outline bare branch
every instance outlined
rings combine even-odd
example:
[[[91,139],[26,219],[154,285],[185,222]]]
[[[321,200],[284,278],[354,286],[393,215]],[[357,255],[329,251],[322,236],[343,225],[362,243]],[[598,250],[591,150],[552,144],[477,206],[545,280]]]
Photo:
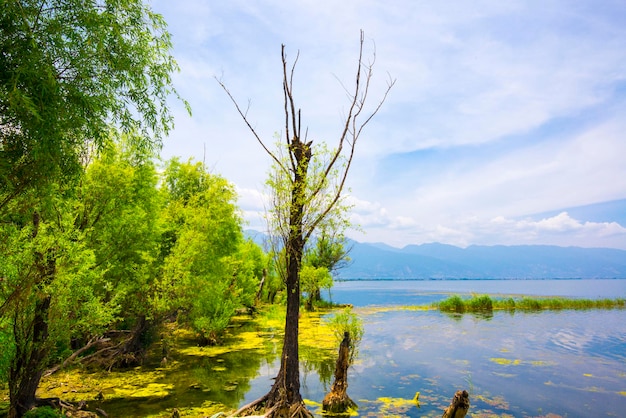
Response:
[[[375,51],[373,61],[369,65],[364,65],[362,60],[363,52],[364,33],[361,31],[359,54],[359,58],[355,80],[355,89],[353,94],[348,93],[347,89],[342,85],[344,89],[350,96],[351,102],[342,133],[339,139],[339,145],[331,160],[326,168],[323,178],[327,177],[336,164],[341,154],[344,142],[349,144],[349,152],[345,166],[340,176],[339,185],[335,191],[335,195],[324,211],[322,211],[310,225],[306,235],[306,240],[311,235],[319,223],[329,214],[340,199],[344,188],[347,177],[354,155],[356,143],[363,129],[380,110],[396,80],[390,77],[385,91],[382,98],[374,109],[361,124],[357,121],[362,112],[369,93],[370,84],[373,73],[373,66],[375,62]],[[321,182],[312,193],[311,198],[320,193],[323,187]],[[363,87],[361,77],[363,71],[365,75],[365,82]]]
[[[229,90],[221,80],[214,76],[215,79],[223,89],[226,93],[234,105],[236,109],[254,136],[262,147],[266,152],[282,169],[286,170],[286,169],[281,162],[274,153],[269,150],[250,123],[247,117],[247,108],[245,113],[243,112]]]

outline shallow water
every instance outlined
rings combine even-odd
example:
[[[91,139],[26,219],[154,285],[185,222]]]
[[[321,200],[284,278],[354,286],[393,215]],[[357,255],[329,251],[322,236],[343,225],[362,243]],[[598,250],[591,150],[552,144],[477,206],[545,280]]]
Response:
[[[451,315],[434,310],[405,310],[400,305],[428,304],[454,293],[526,294],[588,297],[626,297],[626,280],[588,283],[581,281],[529,281],[506,283],[500,281],[409,282],[340,282],[332,292],[334,302],[352,303],[364,324],[365,331],[357,363],[350,369],[348,394],[359,404],[359,416],[439,417],[457,389],[470,391],[470,416],[507,416],[524,417],[621,416],[626,407],[626,309],[523,313],[494,312],[491,316]],[[131,372],[83,378],[82,384],[72,383],[60,394],[67,398],[74,390],[78,399],[93,397],[94,388],[104,393],[104,399],[98,403],[112,417],[169,417],[174,407],[180,409],[183,416],[210,416],[219,411],[234,409],[267,393],[278,371],[282,335],[280,321],[276,323],[237,323],[227,340],[229,349],[183,346],[166,367],[158,367],[158,362]],[[319,317],[303,315],[301,350],[302,396],[313,402],[320,403],[331,384],[335,352],[328,340],[328,330],[318,325]],[[411,399],[420,391],[420,409]],[[319,405],[311,403],[310,407],[319,417]],[[579,295],[586,287],[596,293]]]
[[[357,364],[351,369],[348,394],[360,405],[360,416],[440,416],[456,390],[467,389],[471,396],[470,415],[553,416],[621,416],[626,406],[626,313],[623,309],[524,313],[495,312],[492,316],[450,315],[435,311],[415,311],[399,309],[402,305],[426,305],[454,294],[526,295],[589,298],[626,298],[626,280],[457,280],[451,281],[367,281],[337,283],[330,295],[334,303],[352,303],[364,323],[365,331]],[[265,393],[277,371],[278,363],[265,366],[251,383],[251,389],[243,401],[250,401]],[[306,398],[319,401],[328,389],[328,382],[320,382],[314,372],[305,376],[302,393]],[[410,401],[420,391],[420,408]]]
[[[359,405],[359,416],[376,416],[391,415],[407,417],[440,416],[456,390],[465,389],[470,392],[471,405],[470,414],[476,416],[492,414],[518,416],[621,416],[626,405],[626,312],[622,310],[569,311],[514,314],[499,312],[488,318],[471,315],[449,315],[434,311],[380,311],[364,308],[355,310],[365,322],[365,333],[361,346],[359,360],[350,372],[348,393]],[[259,376],[250,383],[251,389],[243,401],[250,401],[265,393],[277,371],[277,364],[263,366]],[[319,402],[327,389],[314,372],[305,376],[302,396]],[[420,409],[409,401],[420,391]],[[388,398],[405,399],[395,409]]]
[[[626,298],[626,279],[546,279],[542,280],[425,280],[371,281],[350,281],[336,282],[330,293],[323,296],[329,297],[336,303],[343,304],[347,303],[356,306],[367,306],[374,305],[378,306],[417,305],[429,304],[446,298],[451,294],[465,295],[473,293],[495,295],[514,295],[569,297],[594,299],[609,298]]]

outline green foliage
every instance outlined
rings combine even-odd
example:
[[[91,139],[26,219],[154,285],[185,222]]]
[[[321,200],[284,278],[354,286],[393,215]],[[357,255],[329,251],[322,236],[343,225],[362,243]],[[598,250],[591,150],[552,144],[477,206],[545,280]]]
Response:
[[[437,305],[440,310],[446,312],[463,313],[467,310],[464,301],[457,295],[453,296],[448,298],[438,303]]]
[[[332,315],[328,320],[328,324],[332,330],[334,336],[338,347],[344,337],[345,332],[349,333],[351,341],[350,352],[350,363],[352,364],[354,360],[358,355],[358,349],[364,333],[364,328],[362,322],[358,316],[352,312],[352,307],[347,307],[342,312]]]
[[[470,299],[466,302],[467,306],[467,310],[473,312],[491,312],[493,309],[493,302],[491,298],[485,294],[481,296],[475,296]]]
[[[263,255],[255,244],[243,240],[241,221],[235,203],[236,196],[233,186],[221,177],[207,173],[201,163],[180,163],[176,158],[167,162],[162,189],[165,206],[163,210],[164,237],[161,248],[161,255],[164,261],[158,291],[154,293],[153,302],[157,310],[163,313],[179,310],[183,313],[182,317],[205,339],[213,342],[226,327],[238,308],[243,305],[252,306],[264,264]]]
[[[93,288],[94,292],[106,301],[110,308],[127,318],[151,313],[148,296],[152,288],[158,269],[160,197],[156,188],[158,178],[151,154],[136,148],[131,137],[125,137],[123,142],[110,145],[101,155],[88,165],[76,199],[76,225],[85,235],[85,241],[95,254],[98,279]]]
[[[284,245],[292,227],[289,223],[292,207],[292,196],[296,186],[296,181],[304,181],[298,188],[297,199],[304,209],[302,215],[302,229],[306,235],[306,242],[316,229],[341,233],[351,225],[347,215],[351,206],[339,192],[342,186],[340,174],[345,167],[345,162],[340,156],[333,166],[329,168],[329,161],[333,156],[333,151],[328,149],[324,143],[312,145],[311,151],[312,155],[307,166],[306,176],[296,176],[295,169],[287,170],[290,165],[290,156],[284,144],[278,143],[277,148],[277,159],[270,169],[266,184],[272,200],[266,218],[271,234],[281,239]]]
[[[249,308],[253,306],[260,281],[264,274],[268,261],[267,257],[259,246],[251,240],[248,239],[241,242],[236,254],[230,257],[230,267],[236,280],[235,284],[236,288],[231,289],[232,292],[238,292],[239,303],[244,306]]]
[[[140,0],[89,2],[74,0],[24,0],[3,2],[0,17],[0,209],[0,318],[9,318],[14,351],[10,381],[11,415],[24,413],[20,409],[32,401],[39,373],[49,359],[51,348],[73,336],[102,332],[114,319],[115,310],[122,312],[111,292],[122,290],[117,284],[137,264],[116,252],[121,246],[106,249],[116,232],[121,238],[130,228],[119,227],[130,219],[121,220],[117,228],[111,216],[106,229],[94,226],[109,213],[105,209],[92,219],[82,215],[94,213],[81,198],[92,192],[97,193],[98,186],[76,193],[75,186],[83,172],[83,164],[91,149],[103,150],[111,137],[121,132],[138,133],[126,139],[146,155],[160,145],[160,139],[172,127],[172,117],[166,105],[169,96],[176,95],[169,75],[178,68],[170,54],[171,44],[164,20]],[[110,205],[95,197],[100,207],[115,209],[124,202],[124,197],[103,193]]]
[[[314,266],[304,264],[300,271],[300,287],[303,292],[307,293],[307,304],[309,309],[313,309],[313,303],[315,298],[319,293],[320,289],[330,289],[333,284],[332,276],[326,267],[314,267]]]
[[[2,2],[0,46],[0,144],[0,208],[28,188],[42,188],[50,181],[66,179],[80,172],[80,161],[87,144],[94,143],[99,148],[108,140],[111,130],[119,128],[125,132],[140,132],[139,147],[151,148],[159,146],[161,137],[172,127],[172,116],[166,104],[171,95],[178,96],[171,82],[171,73],[179,69],[170,52],[172,44],[163,19],[140,0],[110,1],[105,4],[75,0],[23,0]]]
[[[66,416],[59,411],[48,406],[42,406],[44,407],[39,407],[26,412],[23,416],[23,418],[61,418]]]

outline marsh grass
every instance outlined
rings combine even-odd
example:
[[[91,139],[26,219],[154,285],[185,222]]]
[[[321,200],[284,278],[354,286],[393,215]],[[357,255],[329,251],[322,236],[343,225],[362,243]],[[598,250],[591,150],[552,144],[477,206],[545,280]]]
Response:
[[[481,313],[490,312],[494,310],[523,311],[562,310],[609,309],[622,309],[626,307],[626,299],[621,298],[611,299],[581,299],[559,298],[539,298],[523,297],[515,299],[511,297],[507,298],[492,298],[488,295],[474,296],[464,299],[457,295],[454,295],[444,300],[432,305],[441,311],[455,313],[477,312]]]

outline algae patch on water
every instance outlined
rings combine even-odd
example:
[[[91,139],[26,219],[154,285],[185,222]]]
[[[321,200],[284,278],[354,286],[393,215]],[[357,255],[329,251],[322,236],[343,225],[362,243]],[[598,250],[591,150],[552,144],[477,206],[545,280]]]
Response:
[[[361,400],[358,403],[373,404],[377,409],[377,416],[394,417],[403,417],[410,409],[419,407],[416,398],[411,399],[388,397],[380,397],[373,401]]]
[[[491,361],[497,364],[504,365],[516,365],[514,366],[521,364],[521,360],[517,359],[514,360],[505,358],[490,358],[490,362]]]
[[[509,366],[509,365],[516,366],[523,364],[529,364],[533,366],[539,367],[544,366],[552,366],[556,363],[540,360],[523,361],[520,359],[511,359],[496,357],[492,357],[494,358],[490,358],[490,361],[500,365],[504,365]]]
[[[72,402],[87,401],[112,416],[143,417],[170,417],[175,408],[181,416],[211,416],[217,413],[236,409],[263,365],[273,364],[280,355],[284,323],[284,307],[274,307],[254,317],[242,316],[234,318],[222,339],[222,346],[198,346],[198,336],[191,330],[179,327],[174,323],[165,324],[161,332],[161,341],[153,344],[149,349],[143,367],[110,372],[87,370],[77,367],[59,372],[42,380],[38,397],[57,397]],[[322,318],[331,311],[323,310],[315,312],[303,312],[300,319],[300,352],[305,374],[309,370],[314,370],[325,380],[331,380],[337,346],[332,330]],[[163,346],[167,348],[167,362],[162,361]]]

